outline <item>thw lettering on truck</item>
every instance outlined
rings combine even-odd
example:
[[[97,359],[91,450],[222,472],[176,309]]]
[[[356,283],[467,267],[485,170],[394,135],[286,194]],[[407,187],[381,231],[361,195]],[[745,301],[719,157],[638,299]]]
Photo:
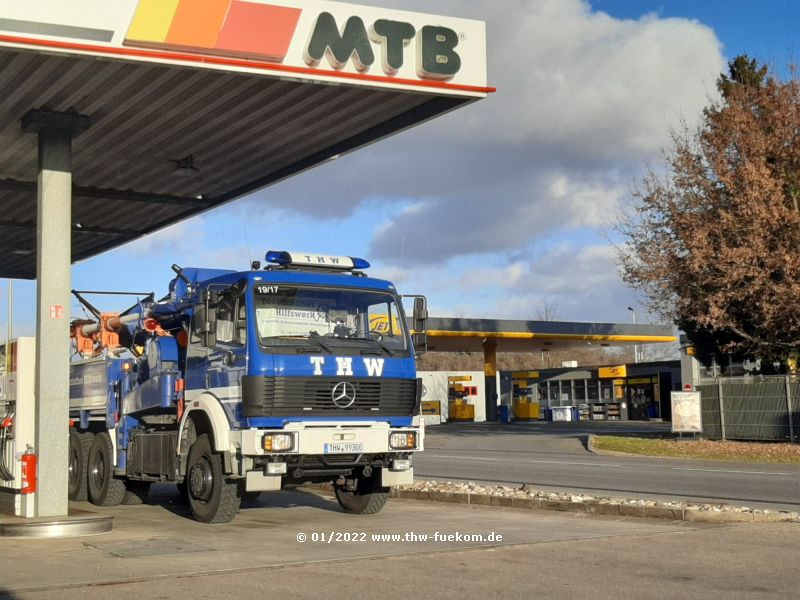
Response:
[[[361,358],[366,374],[370,377],[382,377],[385,360],[382,358],[365,358]],[[353,359],[349,357],[336,357],[336,364],[337,368],[336,375],[341,376],[353,376]],[[324,372],[323,368],[326,364],[325,357],[318,356],[316,357],[309,357],[309,361],[313,368],[313,374],[316,376],[322,376]]]

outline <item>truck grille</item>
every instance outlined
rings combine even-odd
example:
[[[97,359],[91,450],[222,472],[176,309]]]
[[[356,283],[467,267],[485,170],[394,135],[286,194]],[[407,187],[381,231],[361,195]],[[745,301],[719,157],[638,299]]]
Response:
[[[368,380],[344,377],[340,378],[271,377],[243,376],[242,381],[242,392],[243,410],[246,417],[323,416],[410,416],[418,414],[421,388],[417,380],[388,378]],[[355,391],[355,400],[351,406],[343,409],[333,403],[333,388],[343,382],[351,383]]]

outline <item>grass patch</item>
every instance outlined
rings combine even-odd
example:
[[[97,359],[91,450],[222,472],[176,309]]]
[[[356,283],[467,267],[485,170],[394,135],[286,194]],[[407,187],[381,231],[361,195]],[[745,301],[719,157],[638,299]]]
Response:
[[[699,440],[678,441],[674,439],[665,439],[619,436],[603,436],[595,435],[593,445],[596,450],[618,452],[635,455],[748,462],[775,463],[800,463],[800,444],[743,442]]]

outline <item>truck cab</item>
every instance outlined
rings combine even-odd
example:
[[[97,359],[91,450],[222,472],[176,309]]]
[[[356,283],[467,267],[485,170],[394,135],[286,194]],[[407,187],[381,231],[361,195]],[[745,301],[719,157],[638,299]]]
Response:
[[[179,477],[186,477],[182,487],[197,519],[214,520],[236,494],[244,497],[310,482],[333,482],[338,501],[346,511],[361,513],[376,512],[386,503],[389,487],[413,482],[412,455],[423,448],[423,432],[419,422],[421,385],[415,374],[415,343],[425,342],[410,333],[401,298],[392,283],[363,275],[369,264],[361,259],[273,251],[267,255],[267,267],[244,272],[207,272],[201,269],[183,269],[173,285],[174,299],[192,304],[182,330],[187,331],[177,359],[184,363],[184,399],[181,408],[178,448],[181,458]],[[424,329],[424,301],[415,301],[416,328]]]

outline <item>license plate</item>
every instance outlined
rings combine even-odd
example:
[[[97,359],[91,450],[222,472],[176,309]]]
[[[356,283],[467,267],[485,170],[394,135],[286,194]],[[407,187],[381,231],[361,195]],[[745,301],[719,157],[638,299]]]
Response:
[[[364,452],[364,442],[336,442],[332,443],[324,443],[324,454],[356,454]]]

